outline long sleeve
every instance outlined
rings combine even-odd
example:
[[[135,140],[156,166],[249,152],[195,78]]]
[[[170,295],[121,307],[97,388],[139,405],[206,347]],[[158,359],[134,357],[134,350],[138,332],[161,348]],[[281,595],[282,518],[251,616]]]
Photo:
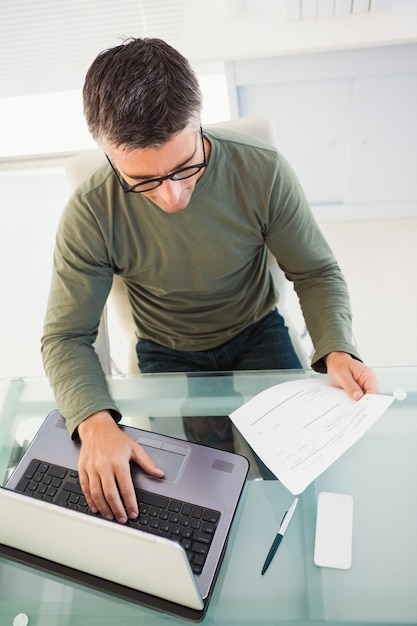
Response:
[[[323,357],[333,351],[347,352],[359,358],[352,340],[352,316],[347,285],[333,253],[321,232],[313,216],[303,192],[294,173],[281,155],[279,161],[279,184],[275,187],[271,197],[271,212],[275,206],[280,207],[276,214],[276,218],[272,219],[265,237],[266,242],[289,280],[293,282],[315,350],[312,360],[313,369],[324,372],[326,368]]]
[[[93,347],[96,337],[101,314],[112,283],[113,271],[105,254],[106,247],[101,239],[101,233],[93,217],[81,204],[77,209],[78,220],[71,219],[64,213],[58,230],[54,258],[51,286],[42,340],[42,350],[45,370],[52,386],[59,409],[64,416],[71,436],[82,420],[99,410],[109,409],[117,420],[120,416],[117,407],[109,394],[105,377]],[[82,245],[81,239],[89,242],[89,249]],[[97,252],[101,250],[101,258]]]

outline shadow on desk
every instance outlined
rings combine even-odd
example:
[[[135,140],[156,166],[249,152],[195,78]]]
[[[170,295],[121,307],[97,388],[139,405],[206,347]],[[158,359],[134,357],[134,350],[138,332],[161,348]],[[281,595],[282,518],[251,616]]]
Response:
[[[246,457],[250,465],[248,479],[276,480],[276,476],[271,472],[259,457],[250,447],[233,424],[228,416],[183,416],[183,425],[185,437],[188,441],[239,454]]]

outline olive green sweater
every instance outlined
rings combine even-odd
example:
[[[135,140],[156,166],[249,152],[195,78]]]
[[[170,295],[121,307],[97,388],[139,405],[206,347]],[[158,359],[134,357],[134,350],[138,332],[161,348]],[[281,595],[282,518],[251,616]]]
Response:
[[[285,159],[272,148],[250,137],[228,131],[208,130],[204,133],[211,143],[210,161],[186,209],[172,214],[166,213],[141,194],[124,193],[109,166],[102,166],[80,186],[67,205],[58,228],[51,288],[42,340],[44,364],[61,413],[65,416],[70,434],[90,414],[103,409],[111,410],[117,420],[120,414],[108,391],[106,382],[93,347],[101,314],[111,287],[114,273],[120,275],[125,282],[139,336],[179,350],[205,350],[221,345],[272,310],[278,298],[268,270],[267,249],[271,251],[295,287],[315,349],[313,368],[324,371],[323,357],[331,351],[345,351],[357,356],[351,340],[351,313],[346,285],[333,255],[317,226],[297,179]]]

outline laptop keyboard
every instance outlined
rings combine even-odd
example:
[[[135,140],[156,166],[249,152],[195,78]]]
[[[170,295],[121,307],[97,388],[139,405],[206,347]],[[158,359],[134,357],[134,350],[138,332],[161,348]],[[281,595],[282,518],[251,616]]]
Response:
[[[181,543],[187,555],[193,572],[198,575],[202,571],[220,516],[220,512],[194,505],[190,503],[172,499],[161,495],[136,489],[139,511],[139,517],[135,520],[129,520],[126,525],[130,527],[171,539]],[[64,467],[50,464],[34,458],[29,465],[25,474],[17,486],[16,490],[27,495],[74,510],[93,515],[87,504],[79,483],[78,472]]]

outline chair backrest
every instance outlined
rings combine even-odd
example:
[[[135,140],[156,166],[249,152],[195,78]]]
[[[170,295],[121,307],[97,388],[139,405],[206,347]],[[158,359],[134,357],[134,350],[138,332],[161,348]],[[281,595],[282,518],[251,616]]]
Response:
[[[104,311],[95,348],[99,356],[103,369],[107,373],[117,372],[130,373],[138,372],[135,349],[136,338],[135,327],[126,291],[123,283],[119,277],[115,276],[107,305],[108,311]],[[276,145],[274,124],[270,118],[262,116],[249,116],[216,123],[205,126],[205,128],[225,128],[242,132],[253,136],[271,145]],[[74,189],[106,159],[103,153],[99,149],[84,151],[69,158],[65,165],[66,175]],[[270,254],[270,270],[280,296],[280,311],[282,315],[285,308],[285,294],[287,290],[288,282],[274,258]],[[125,343],[125,353],[124,357],[115,358],[111,346],[111,340],[109,328],[110,322],[109,318],[119,321],[118,326]],[[284,314],[295,349],[304,367],[309,367],[309,360],[301,340],[300,334],[292,327],[290,319]]]
[[[67,178],[69,182],[74,189],[96,169],[106,161],[104,153],[98,149],[90,149],[78,153],[67,159],[64,165]]]

